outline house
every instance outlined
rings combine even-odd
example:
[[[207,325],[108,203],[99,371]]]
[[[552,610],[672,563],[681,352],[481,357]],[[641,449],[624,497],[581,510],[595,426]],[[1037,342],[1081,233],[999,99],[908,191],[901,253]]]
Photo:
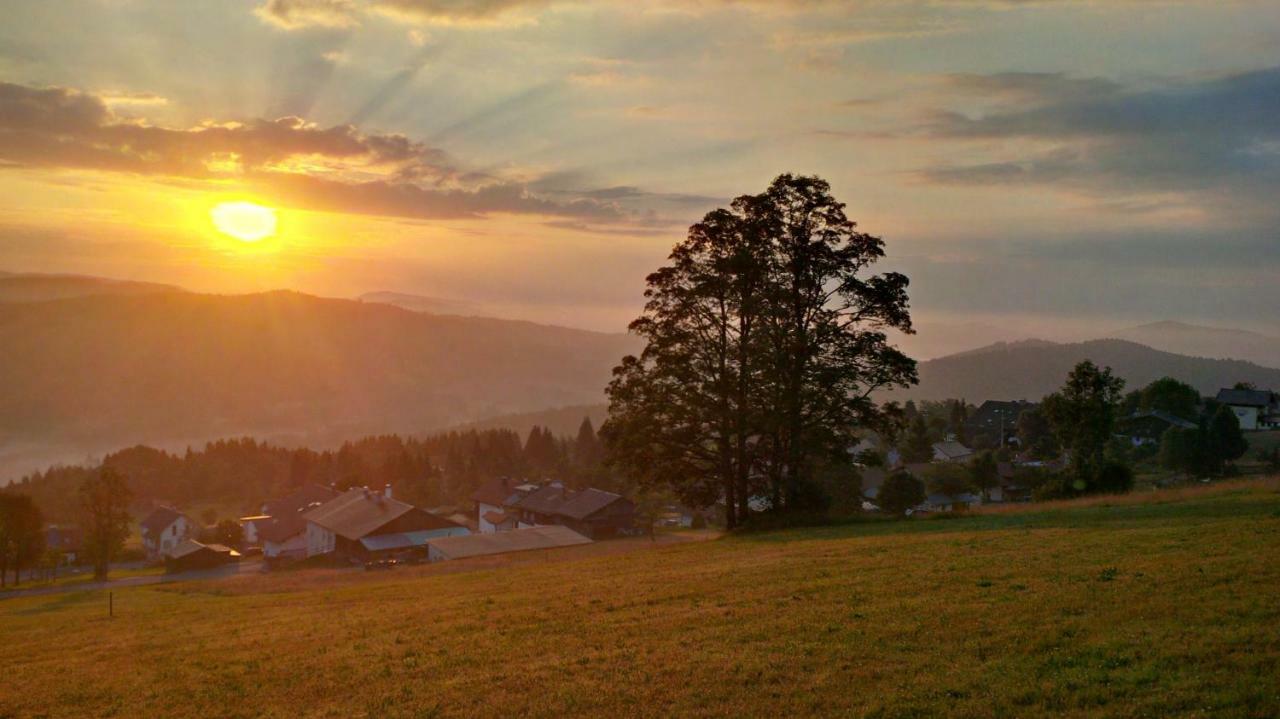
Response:
[[[1194,429],[1199,426],[1194,422],[1160,410],[1154,410],[1145,412],[1140,412],[1123,419],[1117,423],[1117,436],[1127,437],[1134,446],[1154,445],[1159,443],[1162,436],[1170,428]]]
[[[970,416],[964,422],[965,432],[969,438],[989,438],[990,444],[1001,446],[1011,442],[1016,443],[1016,428],[1017,420],[1023,412],[1036,406],[1035,404],[1024,400],[1007,401],[987,400]]]
[[[306,523],[306,558],[331,554],[336,561],[362,562],[387,553],[425,550],[427,540],[438,537],[470,534],[470,529],[390,497],[389,487],[385,492],[372,491],[366,488],[354,488],[302,515]],[[385,535],[401,535],[393,539],[363,541]]]
[[[1219,403],[1230,407],[1238,419],[1241,429],[1247,431],[1274,429],[1280,428],[1280,394],[1269,390],[1243,389],[1220,389],[1216,397]]]
[[[254,516],[242,517],[237,520],[243,531],[243,540],[244,546],[258,546],[260,543],[260,529],[271,522],[272,518],[270,515],[258,515]]]
[[[932,444],[933,452],[933,461],[944,462],[964,462],[969,460],[974,454],[973,450],[969,448],[957,441],[949,440]]]
[[[635,504],[618,494],[597,489],[570,490],[557,481],[528,493],[514,495],[504,507],[505,513],[515,515],[517,527],[529,527],[543,525],[564,525],[594,540],[629,533],[634,527]]]
[[[220,544],[207,544],[186,538],[173,548],[165,558],[166,573],[171,573],[216,568],[238,561],[241,556],[239,552]]]
[[[195,532],[198,527],[189,517],[170,507],[162,506],[152,511],[140,524],[143,544],[148,558],[154,560],[168,555],[176,546]]]
[[[514,517],[508,514],[505,508],[509,502],[514,502],[521,496],[537,489],[537,485],[527,484],[517,484],[505,476],[491,480],[482,486],[470,497],[475,503],[475,519],[479,533],[490,533],[515,528],[517,522]],[[493,519],[486,519],[487,514]]]
[[[860,471],[861,479],[862,509],[870,511],[879,508],[877,502],[879,491],[885,480],[889,476],[889,472],[881,468],[865,468]]]
[[[76,563],[78,555],[83,549],[83,533],[79,528],[54,525],[50,525],[45,531],[45,547],[49,550],[56,552],[60,556],[61,561],[69,565]]]
[[[591,544],[592,540],[564,526],[549,525],[523,528],[503,532],[428,539],[428,556],[431,561],[453,560],[472,557]]]
[[[314,484],[301,487],[281,498],[262,504],[263,515],[269,518],[264,521],[254,520],[254,530],[262,547],[264,558],[268,560],[301,559],[306,557],[306,521],[302,518],[306,512],[338,497],[340,493],[333,488]]]

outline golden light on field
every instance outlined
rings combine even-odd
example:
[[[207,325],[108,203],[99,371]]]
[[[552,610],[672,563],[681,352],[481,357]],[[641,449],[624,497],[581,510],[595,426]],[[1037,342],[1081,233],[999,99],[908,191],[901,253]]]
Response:
[[[210,217],[215,227],[221,232],[236,239],[246,242],[256,242],[276,234],[277,219],[275,209],[249,202],[238,201],[221,203],[210,209]]]

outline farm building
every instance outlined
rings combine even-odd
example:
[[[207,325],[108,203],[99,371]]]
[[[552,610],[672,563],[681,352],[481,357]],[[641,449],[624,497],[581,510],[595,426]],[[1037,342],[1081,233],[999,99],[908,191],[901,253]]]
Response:
[[[392,551],[403,552],[425,549],[427,540],[431,538],[470,534],[466,527],[389,497],[390,491],[378,492],[363,488],[355,488],[308,512],[303,517],[306,523],[306,557],[332,554],[336,561],[365,561]],[[369,542],[362,541],[376,537],[387,537]],[[392,539],[386,535],[398,535]]]
[[[235,550],[220,544],[208,544],[186,539],[173,548],[165,559],[166,573],[172,573],[220,567],[238,561],[241,555]]]
[[[571,490],[558,483],[553,483],[517,497],[506,505],[506,513],[516,517],[517,526],[564,525],[593,540],[626,534],[634,526],[635,504],[620,495],[597,489]]]
[[[523,528],[504,532],[439,538],[428,540],[428,556],[431,561],[451,560],[472,557],[591,544],[591,540],[564,526],[549,525]]]

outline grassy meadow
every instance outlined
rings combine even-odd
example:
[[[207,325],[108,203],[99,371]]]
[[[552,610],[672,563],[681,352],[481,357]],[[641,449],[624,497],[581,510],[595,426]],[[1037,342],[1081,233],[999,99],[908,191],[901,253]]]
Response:
[[[104,591],[0,599],[0,717],[68,716],[339,717],[529,716],[962,716],[1272,717],[1280,715],[1280,489],[1275,482],[1254,482],[988,512],[960,518],[862,523],[655,545],[623,552],[607,548],[534,556],[504,563],[452,563],[383,573],[319,571],[123,589],[115,593],[116,617],[108,620]]]

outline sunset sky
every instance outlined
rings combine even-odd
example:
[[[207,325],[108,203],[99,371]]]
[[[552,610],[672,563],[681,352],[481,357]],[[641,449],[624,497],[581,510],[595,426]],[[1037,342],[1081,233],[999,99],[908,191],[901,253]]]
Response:
[[[637,312],[644,280],[693,220],[737,194],[759,191],[782,171],[823,175],[864,230],[886,237],[891,266],[911,276],[913,305],[923,324],[1015,327],[1027,334],[1062,337],[1163,318],[1280,331],[1280,3],[1209,0],[1194,2],[1049,0],[582,2],[543,0],[69,0],[4,2],[0,34],[0,270],[80,273],[167,282],[202,291],[238,292],[287,287],[335,297],[385,289],[449,299],[475,311],[617,331]],[[243,242],[215,229],[209,210],[222,202],[252,202],[278,210],[274,236]]]

